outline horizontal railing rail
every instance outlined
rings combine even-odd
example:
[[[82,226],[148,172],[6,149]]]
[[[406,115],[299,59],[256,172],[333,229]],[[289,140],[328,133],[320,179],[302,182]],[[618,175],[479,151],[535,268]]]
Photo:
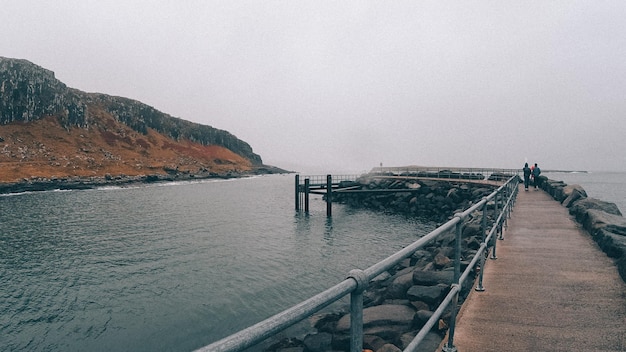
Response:
[[[308,178],[310,186],[325,186],[327,183],[327,179],[328,175],[303,175],[299,177],[300,185],[304,185],[304,181]],[[334,186],[344,181],[356,181],[361,175],[332,175],[332,182]]]
[[[374,167],[370,172],[370,174],[402,176],[411,176],[415,175],[419,176],[437,178],[463,178],[478,177],[482,176],[483,179],[488,179],[492,174],[505,175],[515,175],[520,173],[521,169],[491,168],[452,167],[446,167],[405,166],[401,167]]]
[[[448,351],[454,351],[453,342],[459,293],[464,282],[469,279],[471,272],[478,262],[483,268],[487,249],[492,246],[492,258],[495,259],[496,245],[495,237],[499,232],[502,237],[502,230],[510,216],[517,193],[519,177],[516,175],[511,177],[499,188],[463,212],[455,214],[454,217],[436,229],[394,254],[364,270],[356,269],[350,271],[345,279],[338,284],[292,307],[254,325],[197,350],[202,352],[239,351],[249,348],[316,313],[322,309],[350,294],[350,331],[352,352],[361,352],[363,340],[363,293],[372,279],[393,267],[444,233],[454,230],[456,238],[454,269],[454,279],[449,292],[431,317],[405,349],[405,352],[415,351],[424,338],[448,307],[452,304],[452,310],[446,347]],[[461,249],[463,226],[468,217],[477,210],[482,210],[481,228],[482,232],[482,243],[466,269],[461,274]],[[488,204],[493,204],[493,223],[491,229],[487,231]],[[480,270],[476,290],[483,290],[483,270]]]

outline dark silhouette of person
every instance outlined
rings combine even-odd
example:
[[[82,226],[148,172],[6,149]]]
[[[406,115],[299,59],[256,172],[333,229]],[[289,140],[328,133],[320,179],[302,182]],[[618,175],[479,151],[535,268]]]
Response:
[[[528,163],[525,163],[523,170],[524,181],[524,185],[525,191],[528,191],[529,184],[531,172],[531,170],[528,165]]]
[[[535,189],[536,191],[539,185],[540,188],[541,184],[541,180],[539,177],[539,176],[541,173],[541,171],[536,162],[534,165],[534,167],[532,173],[533,174],[534,184]]]

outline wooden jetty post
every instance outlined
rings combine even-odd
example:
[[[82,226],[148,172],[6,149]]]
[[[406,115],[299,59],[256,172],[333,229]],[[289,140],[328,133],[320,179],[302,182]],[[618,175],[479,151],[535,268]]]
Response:
[[[336,192],[355,189],[360,187],[356,186],[342,187],[344,188],[339,189],[341,182],[333,184],[333,176],[330,174],[326,174],[326,180],[324,183],[324,176],[305,176],[295,175],[295,207],[296,211],[301,211],[303,207],[305,212],[309,213],[309,206],[310,194],[314,194],[323,195],[325,198],[327,211],[326,212],[328,217],[332,217],[332,211],[333,193]],[[342,179],[347,181],[351,176],[344,176],[335,176],[335,181]],[[304,183],[301,184],[303,178]]]
[[[310,180],[309,178],[305,178],[304,191],[304,199],[305,213],[309,214],[309,202],[310,184]]]
[[[300,211],[304,202],[304,210],[307,214],[309,211],[309,204],[310,184],[310,180],[307,176],[304,180],[304,185],[300,185],[300,175],[296,173],[295,178],[295,210]]]
[[[300,189],[299,180],[299,176],[301,175],[297,174],[295,176],[295,210],[300,210]]]
[[[332,214],[332,175],[328,174],[327,177],[326,187],[327,187],[326,199],[327,205],[327,215],[329,218]]]

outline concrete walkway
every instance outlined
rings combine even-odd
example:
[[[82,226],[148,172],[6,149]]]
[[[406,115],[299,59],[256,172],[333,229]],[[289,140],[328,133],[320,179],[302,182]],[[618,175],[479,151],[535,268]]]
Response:
[[[458,352],[515,351],[626,351],[626,285],[619,276],[615,264],[598,247],[589,236],[570,216],[567,209],[544,192],[532,190],[525,192],[522,186],[503,239],[497,242],[497,260],[488,260],[484,272],[484,292],[472,291],[459,313],[454,340]]]

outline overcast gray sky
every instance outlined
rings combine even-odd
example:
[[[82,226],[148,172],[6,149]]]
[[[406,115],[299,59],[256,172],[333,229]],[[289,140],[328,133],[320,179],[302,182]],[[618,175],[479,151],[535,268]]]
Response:
[[[626,171],[626,1],[286,1],[71,0],[67,1],[0,0],[0,56],[26,59],[55,72],[56,77],[72,88],[137,99],[173,116],[223,129],[248,142],[265,163],[303,172],[361,172],[378,165],[395,166],[521,167],[526,159],[545,169],[605,171]]]

